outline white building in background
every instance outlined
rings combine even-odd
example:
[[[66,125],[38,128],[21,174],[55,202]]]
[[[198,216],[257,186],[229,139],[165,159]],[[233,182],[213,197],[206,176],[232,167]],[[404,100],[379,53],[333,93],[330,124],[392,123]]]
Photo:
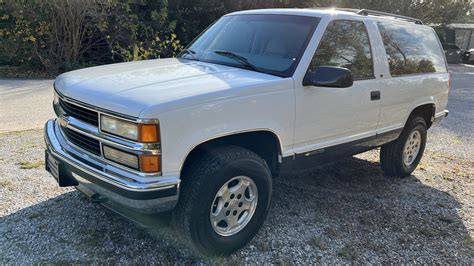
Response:
[[[446,41],[449,43],[455,43],[463,50],[474,48],[474,24],[468,24],[455,23],[447,25],[446,30]]]
[[[470,11],[471,19],[468,23],[453,23],[445,26],[445,43],[453,43],[460,47],[464,51],[474,48],[474,0],[453,0],[456,2],[470,3],[473,9]],[[436,27],[440,27],[440,25],[432,25]]]
[[[444,29],[444,36],[440,36],[442,42],[444,43],[455,44],[463,50],[474,49],[474,23],[454,23],[443,26],[439,24],[428,24],[431,26],[438,29],[437,31],[440,32],[440,28],[443,32]]]

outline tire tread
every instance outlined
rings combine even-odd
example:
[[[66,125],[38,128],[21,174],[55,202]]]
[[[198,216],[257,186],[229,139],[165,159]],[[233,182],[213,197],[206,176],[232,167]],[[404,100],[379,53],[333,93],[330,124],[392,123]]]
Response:
[[[191,231],[192,223],[191,215],[190,215],[193,204],[200,195],[200,191],[205,184],[205,182],[209,182],[209,175],[219,170],[223,165],[236,159],[244,157],[244,158],[254,160],[265,166],[270,176],[271,176],[270,171],[265,160],[264,160],[254,152],[238,146],[222,146],[208,151],[202,156],[190,164],[188,168],[183,171],[183,180],[181,188],[179,201],[172,215],[172,223],[175,230],[184,238],[183,240],[188,243],[194,243],[194,245],[198,245],[194,239],[196,238]],[[202,246],[196,246],[197,250],[203,252],[209,252]]]
[[[411,131],[415,127],[419,124],[421,124],[426,128],[426,122],[422,117],[418,116],[412,116],[408,121],[404,129],[400,135],[398,139],[382,146],[380,152],[380,159],[381,167],[384,172],[387,176],[396,177],[405,177],[409,176],[412,172],[407,172],[402,168],[401,153],[403,153],[404,143],[407,136]],[[420,151],[422,156],[423,151]]]

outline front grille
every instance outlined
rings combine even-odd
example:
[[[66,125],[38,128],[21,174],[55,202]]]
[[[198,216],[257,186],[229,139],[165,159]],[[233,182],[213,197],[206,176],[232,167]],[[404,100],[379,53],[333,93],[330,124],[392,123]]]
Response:
[[[79,106],[65,101],[61,99],[60,98],[59,103],[60,105],[66,115],[71,116],[75,118],[90,124],[98,127],[99,124],[98,119],[98,113],[96,112]]]
[[[62,128],[64,133],[64,134],[69,141],[75,145],[87,151],[99,156],[101,155],[100,142],[97,140],[84,135],[70,129],[66,128]]]

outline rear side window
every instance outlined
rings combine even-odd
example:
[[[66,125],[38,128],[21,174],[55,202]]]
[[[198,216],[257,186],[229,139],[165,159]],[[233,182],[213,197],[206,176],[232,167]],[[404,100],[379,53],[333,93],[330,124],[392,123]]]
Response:
[[[344,67],[351,70],[355,79],[369,79],[374,77],[373,70],[373,61],[371,53],[369,38],[364,23],[359,21],[339,20],[335,20],[329,24],[322,38],[310,65],[310,70],[313,70],[317,67],[322,65]]]
[[[417,27],[380,22],[379,21],[378,25],[383,41],[387,55],[391,76],[397,76],[411,74],[445,72],[447,71],[444,59],[444,55],[439,44],[436,34],[430,28],[424,27]]]

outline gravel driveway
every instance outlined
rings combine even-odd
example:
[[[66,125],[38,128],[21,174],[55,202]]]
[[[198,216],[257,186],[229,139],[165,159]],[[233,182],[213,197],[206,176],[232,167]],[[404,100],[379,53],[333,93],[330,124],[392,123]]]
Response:
[[[150,221],[157,225],[151,228],[137,225],[92,202],[73,189],[58,188],[53,179],[43,169],[44,147],[41,130],[0,133],[0,263],[28,264],[41,262],[54,263],[207,263],[216,264],[257,263],[297,264],[308,263],[451,263],[474,264],[474,186],[473,182],[474,170],[473,118],[474,106],[474,69],[456,66],[451,68],[454,80],[449,103],[450,115],[440,127],[430,130],[425,155],[420,165],[411,177],[404,179],[392,179],[384,176],[378,164],[378,151],[372,151],[324,167],[297,171],[289,169],[275,181],[274,196],[267,221],[255,239],[243,249],[226,258],[206,258],[198,256],[178,241],[176,236],[169,228],[169,215],[163,214]]]

